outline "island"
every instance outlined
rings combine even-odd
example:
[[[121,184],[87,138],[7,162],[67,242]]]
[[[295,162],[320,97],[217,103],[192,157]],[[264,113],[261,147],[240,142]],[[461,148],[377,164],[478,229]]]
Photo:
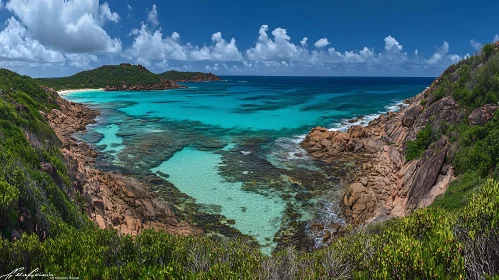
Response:
[[[86,89],[102,89],[106,91],[134,91],[161,90],[186,88],[186,86],[177,84],[177,82],[220,81],[221,79],[215,75],[210,73],[169,71],[161,74],[155,74],[151,72],[142,65],[134,65],[127,63],[123,63],[118,65],[107,65],[91,70],[83,71],[68,77],[48,78],[41,78],[35,79],[39,84],[49,87],[55,90]]]
[[[211,73],[195,72],[181,72],[173,70],[170,70],[157,75],[159,77],[163,79],[170,80],[177,82],[197,82],[220,81],[223,80],[219,77]]]

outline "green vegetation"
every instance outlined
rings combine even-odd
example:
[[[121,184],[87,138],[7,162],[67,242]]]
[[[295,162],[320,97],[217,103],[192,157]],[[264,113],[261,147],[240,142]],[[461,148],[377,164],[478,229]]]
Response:
[[[430,125],[427,125],[426,127],[419,131],[416,137],[416,140],[407,142],[406,155],[406,160],[408,161],[421,157],[423,153],[424,153],[434,140],[433,137],[432,133],[432,129]]]
[[[490,103],[497,104],[499,100],[499,52],[490,44],[484,46],[480,55],[473,56],[450,67],[451,71],[447,73],[439,84],[435,96],[440,97],[449,96],[455,99],[465,116],[461,123],[455,126],[439,130],[433,129],[431,137],[434,141],[442,135],[447,135],[455,147],[449,155],[451,162],[459,178],[453,182],[445,194],[436,200],[432,207],[442,208],[448,211],[460,211],[466,202],[486,178],[492,178],[499,179],[499,169],[498,165],[499,157],[499,113],[497,112],[492,120],[481,126],[471,126],[466,119],[473,109]]]
[[[421,209],[408,217],[368,227],[364,232],[352,233],[336,240],[328,247],[312,253],[300,253],[291,248],[269,256],[262,255],[257,249],[239,240],[229,240],[210,237],[181,237],[162,232],[146,231],[137,237],[121,236],[114,230],[99,230],[89,226],[81,230],[67,226],[59,228],[57,235],[42,242],[34,236],[24,236],[22,240],[16,243],[3,240],[0,244],[0,267],[3,272],[11,271],[18,267],[25,267],[28,271],[37,268],[57,276],[78,276],[84,279],[273,279],[324,279],[353,277],[359,279],[458,279],[478,277],[499,273],[497,259],[499,255],[498,229],[499,215],[499,183],[488,179],[471,198],[460,214],[446,212],[436,208]],[[490,250],[484,252],[479,249],[485,246]]]
[[[122,64],[120,65],[107,65],[91,70],[78,73],[72,76],[59,78],[47,78],[35,79],[38,83],[52,88],[56,90],[69,89],[94,88],[103,88],[107,86],[120,86],[125,83],[127,86],[136,85],[150,85],[160,83],[161,78],[139,65]]]
[[[54,133],[42,115],[57,107],[54,96],[40,88],[37,83],[28,77],[22,76],[4,69],[0,69],[0,88],[3,92],[0,96],[0,161],[3,165],[0,169],[0,225],[2,237],[10,238],[13,230],[18,227],[18,215],[22,214],[33,217],[38,227],[35,231],[40,235],[49,236],[54,233],[53,228],[59,224],[67,224],[78,228],[89,223],[72,201],[71,179],[63,162],[63,158],[59,150],[59,141]],[[50,163],[57,170],[57,175],[52,176],[42,171],[40,166],[42,162]]]
[[[178,81],[187,81],[199,78],[203,80],[210,77],[210,73],[196,72],[181,72],[173,70],[172,70],[159,74],[157,74],[160,78],[169,80]]]
[[[118,65],[107,65],[92,70],[84,71],[68,77],[52,78],[43,78],[35,79],[40,85],[44,85],[52,88],[56,90],[89,88],[104,88],[107,86],[120,86],[124,84],[128,86],[139,85],[151,85],[160,83],[161,79],[178,81],[198,79],[205,80],[212,78],[211,74],[199,72],[187,72],[169,71],[159,74],[155,74],[149,71],[144,67],[140,65],[133,65],[125,63]]]
[[[244,241],[203,236],[197,237],[174,236],[164,232],[146,231],[135,237],[120,235],[114,230],[99,230],[79,214],[65,183],[57,185],[52,178],[40,170],[40,161],[51,162],[64,182],[70,182],[58,150],[58,142],[39,111],[45,112],[55,105],[43,99],[43,92],[28,78],[4,71],[5,75],[0,77],[0,87],[13,84],[24,85],[27,91],[18,90],[2,95],[0,99],[0,160],[6,166],[0,170],[0,202],[1,226],[3,239],[0,243],[0,274],[5,274],[24,266],[28,272],[35,269],[58,276],[78,276],[83,279],[332,279],[356,278],[361,279],[475,279],[497,277],[499,269],[499,169],[497,165],[499,157],[499,113],[486,125],[471,127],[465,120],[456,126],[428,125],[418,133],[416,140],[408,144],[408,159],[418,157],[441,135],[448,136],[453,146],[449,157],[459,177],[431,207],[418,210],[410,216],[369,226],[361,230],[352,228],[343,236],[335,240],[327,247],[311,253],[299,252],[291,248],[266,256]],[[496,102],[499,89],[499,54],[495,49],[490,50],[484,48],[483,52],[452,67],[438,85],[435,97],[453,96],[464,113],[489,102]],[[15,228],[19,211],[26,208],[36,217],[36,224],[49,231],[49,237],[42,241],[37,235],[25,235],[17,242],[7,241],[10,231]],[[33,95],[27,90],[34,87]]]

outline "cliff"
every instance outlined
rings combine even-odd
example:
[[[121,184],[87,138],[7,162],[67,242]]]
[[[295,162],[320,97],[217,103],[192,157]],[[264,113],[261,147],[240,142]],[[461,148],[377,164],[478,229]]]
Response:
[[[346,132],[332,131],[319,127],[313,129],[307,136],[301,145],[316,159],[331,163],[340,160],[353,161],[360,167],[357,173],[345,178],[343,185],[345,189],[342,201],[345,217],[349,223],[368,223],[392,217],[406,216],[416,209],[429,206],[439,196],[445,193],[451,182],[459,175],[466,173],[467,169],[460,168],[457,173],[454,166],[459,160],[464,148],[457,139],[466,137],[465,132],[478,125],[484,126],[491,120],[498,109],[498,85],[493,82],[493,77],[498,70],[495,64],[499,56],[489,44],[484,49],[482,55],[469,58],[451,66],[422,93],[405,101],[406,107],[396,113],[388,113],[371,122],[366,126],[353,126]],[[496,169],[495,159],[490,168]],[[499,49],[499,41],[494,47]]]

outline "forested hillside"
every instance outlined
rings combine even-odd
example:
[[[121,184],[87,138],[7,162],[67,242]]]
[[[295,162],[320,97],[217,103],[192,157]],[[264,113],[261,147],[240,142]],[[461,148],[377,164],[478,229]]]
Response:
[[[107,65],[92,70],[84,71],[68,77],[54,78],[41,78],[36,80],[39,84],[48,86],[56,90],[69,89],[101,88],[126,85],[128,86],[139,85],[151,85],[160,83],[161,79],[141,65],[133,65],[124,63],[119,65]]]

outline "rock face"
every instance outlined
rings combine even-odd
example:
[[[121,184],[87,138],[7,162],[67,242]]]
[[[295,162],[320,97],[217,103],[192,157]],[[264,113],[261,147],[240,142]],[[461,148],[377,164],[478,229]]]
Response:
[[[478,108],[472,111],[468,118],[469,124],[473,126],[480,125],[482,125],[489,121],[493,118],[494,114],[498,109],[499,111],[499,105],[495,104],[488,104],[486,105]]]
[[[84,143],[78,141],[71,136],[74,132],[86,130],[86,125],[93,123],[99,112],[91,109],[81,104],[70,102],[59,97],[56,91],[48,88],[43,88],[56,98],[61,110],[53,110],[45,116],[50,125],[54,130],[62,143],[62,152],[66,160],[69,172],[74,179],[73,186],[75,190],[81,192],[87,201],[87,216],[101,228],[113,227],[122,233],[135,235],[147,228],[151,228],[184,235],[201,233],[201,230],[184,222],[178,222],[169,207],[151,191],[148,186],[132,177],[118,173],[102,172],[95,168],[95,163],[97,152]],[[48,164],[42,164],[41,169],[50,174],[54,168]]]
[[[357,224],[374,222],[388,217],[405,216],[420,207],[425,207],[432,203],[435,197],[443,193],[454,178],[453,168],[446,161],[448,152],[451,148],[448,139],[443,138],[431,145],[420,159],[407,162],[405,158],[406,143],[415,139],[418,132],[427,125],[437,129],[442,125],[455,124],[464,117],[459,111],[455,101],[450,97],[428,101],[432,97],[431,93],[435,91],[439,78],[430,87],[415,97],[406,100],[407,107],[396,113],[388,113],[372,121],[366,126],[351,126],[347,132],[331,131],[321,127],[314,128],[307,136],[301,145],[315,159],[331,163],[344,160],[351,161],[362,167],[356,174],[351,174],[342,181],[345,188],[343,199],[344,212],[347,222]],[[424,98],[428,102],[421,102]]]
[[[156,84],[144,85],[140,84],[134,85],[129,86],[124,83],[120,86],[107,86],[103,89],[106,91],[138,91],[159,90],[175,89],[182,88],[186,88],[186,86],[179,85],[175,82],[171,80],[167,80],[161,79],[161,82]]]

